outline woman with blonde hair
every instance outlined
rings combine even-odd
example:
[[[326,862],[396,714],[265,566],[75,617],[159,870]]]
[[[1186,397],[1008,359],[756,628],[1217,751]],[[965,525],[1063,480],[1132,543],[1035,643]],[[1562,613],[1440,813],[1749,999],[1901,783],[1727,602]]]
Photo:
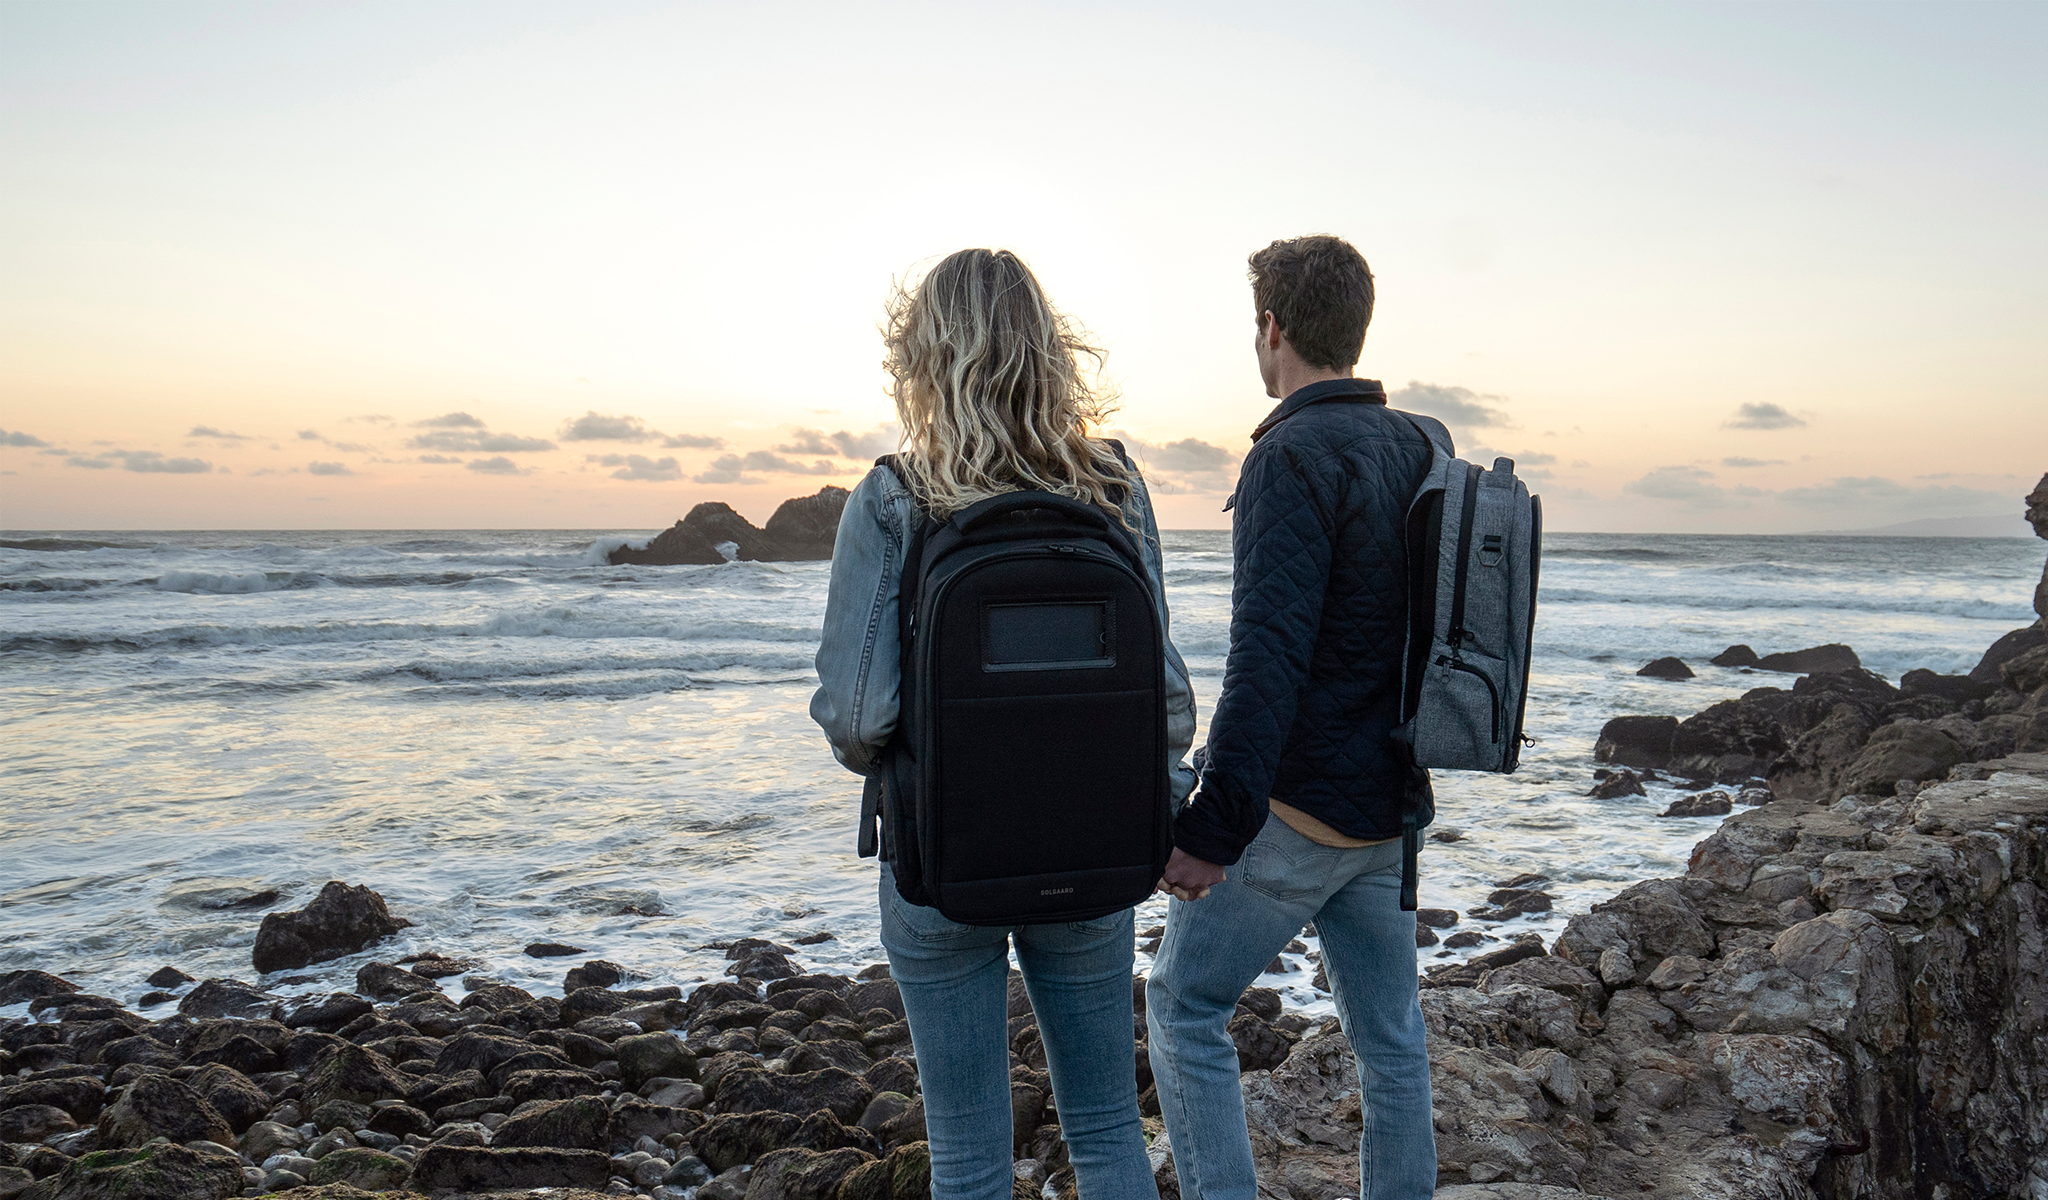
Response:
[[[1172,803],[1184,799],[1194,780],[1182,762],[1196,723],[1186,668],[1168,638],[1158,530],[1143,480],[1114,444],[1089,435],[1109,407],[1089,386],[1078,359],[1102,357],[1049,303],[1031,270],[1012,252],[971,249],[954,253],[892,299],[884,335],[905,447],[893,467],[877,465],[850,494],[837,534],[812,712],[843,765],[877,783],[898,727],[902,690],[899,608],[905,557],[927,520],[941,522],[989,499],[1020,491],[1050,493],[1100,509],[1139,541],[1163,650],[1164,739]],[[1139,1117],[1132,994],[1133,916],[1129,906],[1094,919],[1010,926],[960,923],[901,894],[885,837],[879,889],[882,940],[909,1019],[922,1087],[934,1200],[1005,1200],[1013,1194],[1013,1120],[1007,1001],[1010,956],[1013,945],[1047,1057],[1058,1121],[1081,1195],[1091,1200],[1156,1199]],[[1103,740],[1130,732],[1101,728]]]

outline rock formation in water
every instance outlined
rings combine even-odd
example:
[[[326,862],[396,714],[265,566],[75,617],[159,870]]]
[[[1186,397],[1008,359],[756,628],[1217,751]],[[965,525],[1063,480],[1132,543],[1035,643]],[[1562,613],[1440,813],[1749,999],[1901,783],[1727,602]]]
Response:
[[[2039,538],[2048,539],[2048,473],[2044,473],[2041,480],[2027,497],[2025,515]],[[2048,564],[2044,564],[2042,580],[2037,586],[2034,596],[2034,609],[2043,622],[2048,622]]]
[[[794,561],[830,559],[838,522],[849,494],[846,488],[826,486],[814,495],[786,500],[769,519],[765,528],[757,528],[722,501],[701,503],[669,529],[654,537],[645,548],[619,547],[607,556],[612,564],[681,565],[708,565],[731,561]],[[719,547],[730,546],[730,555]]]

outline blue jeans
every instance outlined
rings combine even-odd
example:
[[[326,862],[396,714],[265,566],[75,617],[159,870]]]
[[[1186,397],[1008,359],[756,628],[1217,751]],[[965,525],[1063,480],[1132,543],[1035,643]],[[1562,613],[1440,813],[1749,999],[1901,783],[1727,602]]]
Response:
[[[1399,909],[1400,842],[1350,849],[1323,847],[1272,817],[1225,880],[1200,901],[1171,903],[1165,933],[1147,988],[1151,1062],[1183,1194],[1193,1200],[1255,1200],[1257,1192],[1235,1048],[1226,1028],[1242,993],[1310,919],[1315,922],[1339,1018],[1356,1054],[1361,1088],[1360,1200],[1415,1200],[1431,1196],[1437,1183],[1429,1068],[1415,966],[1415,917]]]
[[[1132,988],[1134,929],[1131,909],[1083,923],[1004,927],[965,926],[900,898],[889,864],[883,863],[880,881],[881,936],[904,1003],[917,1059],[931,1156],[931,1193],[935,1200],[1012,1200],[1013,1134],[1007,1018],[1009,951],[1012,939],[1045,1047],[1060,1127],[1082,1196],[1092,1200],[1157,1200],[1138,1109]]]

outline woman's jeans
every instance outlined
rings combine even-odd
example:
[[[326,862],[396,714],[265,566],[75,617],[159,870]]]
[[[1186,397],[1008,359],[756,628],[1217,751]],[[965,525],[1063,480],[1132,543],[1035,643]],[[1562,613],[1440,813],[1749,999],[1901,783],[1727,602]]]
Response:
[[[1274,817],[1204,900],[1171,903],[1165,933],[1148,985],[1149,1046],[1154,1077],[1183,1195],[1208,1200],[1255,1200],[1257,1195],[1236,1051],[1226,1026],[1242,993],[1311,918],[1316,926],[1338,1016],[1357,1057],[1363,1127],[1360,1145],[1360,1200],[1425,1200],[1435,1190],[1437,1167],[1428,1058],[1415,963],[1415,915],[1398,907],[1403,850],[1399,841],[1351,849],[1328,848],[1312,841]]]
[[[1046,1052],[1061,1129],[1082,1195],[1090,1200],[1157,1200],[1137,1107],[1132,989],[1133,915],[1129,909],[1089,922],[1009,927],[964,926],[901,898],[887,862],[880,872],[881,934],[910,1025],[919,1071],[931,1157],[931,1190],[934,1200],[1010,1200],[1013,1194],[1013,1144],[1007,1009],[1010,946],[1013,941]]]

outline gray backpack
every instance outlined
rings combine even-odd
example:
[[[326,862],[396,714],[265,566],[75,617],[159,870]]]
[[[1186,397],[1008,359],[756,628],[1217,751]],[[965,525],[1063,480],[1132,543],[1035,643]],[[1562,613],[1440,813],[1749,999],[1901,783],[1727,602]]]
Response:
[[[1406,536],[1409,589],[1409,616],[1401,724],[1392,736],[1407,748],[1415,767],[1510,772],[1518,767],[1530,664],[1540,556],[1541,503],[1514,474],[1513,460],[1497,457],[1490,471],[1456,458],[1440,423],[1408,417],[1434,450],[1431,465],[1409,508]],[[1414,907],[1414,862],[1419,843],[1418,814],[1411,810],[1403,828],[1409,854],[1404,876],[1403,908]]]

